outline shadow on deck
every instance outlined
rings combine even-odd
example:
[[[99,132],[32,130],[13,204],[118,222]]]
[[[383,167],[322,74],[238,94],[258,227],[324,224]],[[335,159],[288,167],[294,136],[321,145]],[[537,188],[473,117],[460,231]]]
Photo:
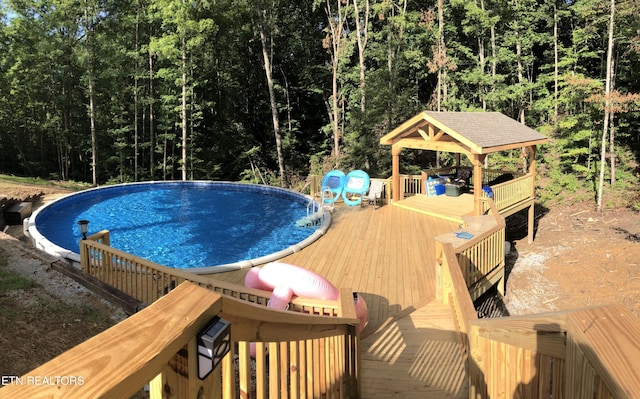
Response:
[[[437,301],[433,301],[411,312],[406,312],[388,323],[377,332],[363,339],[361,345],[361,393],[363,398],[382,398],[403,397],[440,398],[444,397],[469,398],[467,376],[465,370],[463,353],[461,344],[458,340],[453,322],[450,308]]]
[[[457,338],[454,320],[450,307],[436,300],[436,236],[458,229],[458,223],[441,218],[436,218],[397,206],[387,205],[374,210],[373,207],[348,207],[340,205],[334,211],[332,225],[324,236],[301,251],[286,257],[280,261],[301,266],[324,276],[339,288],[349,288],[363,295],[369,307],[369,323],[362,335],[361,350],[361,386],[363,398],[381,398],[414,396],[423,398],[468,397],[468,392],[461,345]],[[246,270],[212,275],[212,278],[242,284]]]

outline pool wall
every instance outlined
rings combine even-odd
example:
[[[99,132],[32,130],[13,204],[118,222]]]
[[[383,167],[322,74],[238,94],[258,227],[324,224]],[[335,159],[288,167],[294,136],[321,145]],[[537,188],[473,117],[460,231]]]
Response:
[[[148,182],[129,183],[99,187],[85,190],[62,197],[39,208],[25,221],[23,227],[25,235],[30,238],[34,247],[51,255],[65,259],[75,266],[80,268],[80,255],[74,252],[56,245],[39,232],[37,226],[37,218],[40,213],[52,207],[64,206],[66,201],[74,201],[77,196],[90,194],[94,192],[138,185],[171,184],[214,185],[227,189],[240,191],[247,190],[261,191],[284,196],[291,196],[297,200],[309,203],[312,199],[308,196],[292,190],[276,187],[247,183],[200,181],[152,181]],[[315,201],[313,205],[314,210],[322,213],[322,222],[307,238],[282,250],[257,258],[224,264],[193,268],[181,268],[180,270],[196,274],[211,274],[248,268],[280,259],[293,253],[298,252],[325,234],[331,223],[331,213]]]

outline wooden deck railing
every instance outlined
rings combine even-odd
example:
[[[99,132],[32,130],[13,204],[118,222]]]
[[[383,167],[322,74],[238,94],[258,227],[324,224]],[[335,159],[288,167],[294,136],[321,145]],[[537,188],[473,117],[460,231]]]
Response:
[[[357,373],[357,321],[356,317],[326,317],[281,311],[265,312],[264,307],[209,291],[189,282],[184,282],[165,297],[119,324],[81,344],[0,389],[0,397],[22,398],[45,397],[86,398],[126,398],[136,394],[148,381],[151,399],[169,397],[197,399],[202,397],[223,398],[306,398],[358,398]],[[197,370],[198,364],[197,335],[217,315],[231,323],[231,340],[230,351],[213,373],[204,380],[199,380]],[[258,342],[254,368],[249,353],[249,341]],[[43,378],[51,379],[59,375],[57,383],[42,383]]]
[[[422,179],[421,175],[401,175],[400,178],[401,185],[401,189],[403,194],[402,197],[404,197],[423,193],[423,186]]]
[[[493,199],[501,213],[508,213],[522,203],[533,200],[534,196],[533,187],[533,176],[520,172],[499,170],[483,169],[483,185],[487,185],[492,181],[506,173],[512,174],[515,178],[509,181],[491,186],[493,191]],[[423,194],[423,175],[400,175],[400,188],[401,192],[399,198],[419,194]],[[310,189],[310,194],[313,199],[321,191],[322,176],[314,175],[308,176],[308,185]],[[457,168],[454,166],[435,169],[430,169],[423,172],[428,175],[450,175],[456,173]],[[390,178],[386,179],[374,179],[371,180],[380,180],[384,181],[384,190],[383,197],[389,204],[391,199],[391,183]],[[472,170],[469,167],[461,167],[461,169],[465,169]]]
[[[503,170],[483,169],[482,173],[483,177],[483,185],[489,185],[493,181],[502,176],[506,173],[511,174],[515,178],[521,177],[526,175],[526,173],[510,170],[509,171]],[[467,168],[470,170],[472,168]]]
[[[437,297],[445,304],[449,304],[456,324],[456,329],[467,359],[469,355],[469,349],[468,337],[470,329],[470,322],[477,319],[477,314],[469,293],[466,280],[458,263],[457,257],[451,243],[439,243],[439,256],[436,260],[437,274]]]
[[[504,214],[515,208],[520,204],[534,200],[534,192],[533,175],[524,175],[513,180],[492,186],[493,195],[493,199],[500,213]]]
[[[611,398],[637,398],[640,391],[640,368],[637,363],[640,358],[640,324],[637,318],[627,309],[620,305],[615,305],[554,313],[494,319],[472,320],[469,338],[471,356],[469,360],[470,384],[470,398],[477,398],[587,398],[600,399]]]
[[[450,305],[465,354],[471,399],[498,398],[564,398],[623,399],[636,397],[640,389],[640,368],[637,363],[640,358],[640,321],[627,309],[618,305],[538,315],[483,319],[478,319],[471,297],[467,270],[461,262],[460,250],[450,243],[437,241],[436,273],[438,298]],[[488,242],[471,252],[480,254],[480,259],[484,258],[483,252],[492,251]],[[472,239],[469,248],[475,247],[487,238],[477,236]],[[497,215],[494,205],[489,200],[487,206],[493,209],[492,214]]]
[[[485,216],[464,217],[467,224],[465,230],[473,233],[473,237],[468,240],[462,240],[455,238],[454,232],[436,237],[436,259],[441,260],[444,244],[448,242],[453,244],[452,249],[456,255],[458,268],[459,267],[468,292],[473,300],[477,299],[491,287],[497,285],[499,292],[504,294],[505,252],[505,223],[492,200],[482,197],[483,208],[487,209]]]
[[[254,307],[248,309],[238,305],[234,309],[242,308],[242,312],[252,311],[242,320],[244,335],[234,335],[233,340],[237,343],[239,363],[237,370],[239,380],[234,384],[231,380],[226,383],[234,386],[233,390],[242,393],[242,398],[273,398],[285,395],[292,398],[303,397],[357,397],[359,357],[358,350],[359,333],[352,292],[342,289],[338,300],[294,298],[287,311],[266,310],[270,292],[238,286],[159,265],[92,240],[98,237],[108,237],[108,232],[101,232],[81,242],[81,262],[85,272],[139,300],[150,304],[166,295],[185,281],[187,281]],[[305,319],[305,326],[297,330],[288,324],[296,314],[313,315],[315,319]],[[249,342],[256,342],[256,356],[252,372],[249,350]],[[232,314],[225,310],[223,317],[239,318],[243,315],[240,311]]]

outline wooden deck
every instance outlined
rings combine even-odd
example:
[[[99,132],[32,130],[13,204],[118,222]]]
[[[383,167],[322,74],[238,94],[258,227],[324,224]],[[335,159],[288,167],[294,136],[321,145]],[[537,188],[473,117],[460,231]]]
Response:
[[[349,288],[362,294],[369,307],[369,323],[363,334],[361,380],[363,398],[416,396],[421,398],[468,397],[467,384],[464,373],[461,349],[456,337],[453,319],[450,309],[435,299],[435,236],[455,230],[459,223],[432,217],[396,206],[387,205],[375,210],[371,207],[338,207],[334,212],[331,227],[323,237],[301,251],[281,260],[307,268],[325,277],[340,288]],[[212,275],[209,277],[243,285],[246,270]]]
[[[436,196],[414,195],[393,203],[393,205],[397,206],[427,215],[437,218],[448,220],[455,223],[462,223],[464,216],[472,215],[474,212],[474,199],[473,194],[465,193],[455,197],[443,195]]]

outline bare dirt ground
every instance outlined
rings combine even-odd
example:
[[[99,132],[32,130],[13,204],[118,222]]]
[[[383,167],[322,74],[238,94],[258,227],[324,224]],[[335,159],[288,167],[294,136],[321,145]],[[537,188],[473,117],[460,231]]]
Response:
[[[123,319],[126,315],[122,311],[103,300],[80,284],[47,267],[54,259],[38,251],[6,234],[0,233],[0,352],[3,360],[0,364],[0,376],[19,376],[74,346],[105,330]]]
[[[526,314],[619,303],[628,307],[636,316],[640,317],[640,214],[629,210],[608,210],[596,213],[592,204],[582,204],[569,207],[562,206],[543,211],[539,218],[534,243],[528,244],[525,236],[514,241],[514,251],[507,257],[508,270],[505,304],[510,314]],[[508,232],[508,237],[515,234]]]
[[[0,229],[0,351],[2,358],[0,373],[4,384],[7,379],[22,375],[123,320],[127,316],[122,310],[107,302],[77,282],[55,271],[48,266],[56,259],[33,248],[22,232],[22,226],[9,226],[4,234]],[[11,200],[32,200],[35,207],[71,192],[71,190],[55,186],[49,187],[22,185],[0,182],[0,198],[5,197]],[[149,398],[148,393],[143,388],[134,398]]]

